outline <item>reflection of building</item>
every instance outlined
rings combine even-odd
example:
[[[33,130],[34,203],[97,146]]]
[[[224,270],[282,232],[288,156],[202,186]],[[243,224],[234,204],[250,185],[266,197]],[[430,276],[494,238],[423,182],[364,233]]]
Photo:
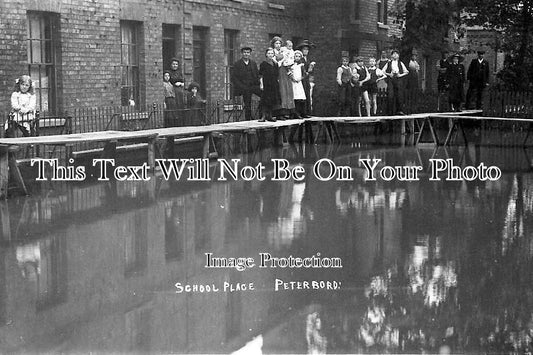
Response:
[[[3,350],[26,351],[84,351],[128,352],[133,351],[173,352],[177,351],[210,352],[214,349],[233,350],[249,339],[250,329],[256,332],[264,326],[265,317],[277,300],[268,291],[273,283],[272,274],[257,268],[241,272],[232,269],[206,270],[204,252],[210,251],[219,255],[256,256],[257,250],[269,250],[266,232],[261,234],[261,221],[257,219],[240,220],[237,224],[229,225],[232,190],[242,187],[241,181],[234,184],[213,184],[201,190],[187,188],[185,193],[177,193],[164,181],[161,186],[153,180],[141,183],[117,183],[112,188],[107,184],[85,185],[42,198],[33,197],[30,201],[32,212],[16,213],[31,208],[19,206],[9,211],[3,202],[2,230],[9,229],[9,235],[4,237],[0,253],[0,339]],[[175,294],[175,282],[190,284],[254,283],[257,291],[251,292],[185,293]],[[287,211],[296,211],[298,202],[288,198]],[[68,330],[68,339],[57,336]],[[152,197],[157,194],[162,197],[157,201]],[[241,233],[236,240],[234,232]]]

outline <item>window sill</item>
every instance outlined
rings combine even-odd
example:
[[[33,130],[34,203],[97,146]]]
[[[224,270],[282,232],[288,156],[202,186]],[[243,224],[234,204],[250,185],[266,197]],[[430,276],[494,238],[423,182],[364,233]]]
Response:
[[[381,22],[377,22],[377,25],[379,29],[388,29],[386,30],[390,29],[390,26],[386,24],[384,24]]]
[[[285,6],[281,4],[272,3],[268,3],[268,8],[272,9],[281,10],[285,10]]]

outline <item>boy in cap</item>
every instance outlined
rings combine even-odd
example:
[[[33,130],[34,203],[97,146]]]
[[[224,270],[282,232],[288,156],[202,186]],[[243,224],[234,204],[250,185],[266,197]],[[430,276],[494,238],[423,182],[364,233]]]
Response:
[[[251,103],[252,95],[254,94],[260,97],[261,95],[258,67],[254,61],[250,59],[252,48],[248,46],[243,46],[241,49],[241,59],[234,63],[231,76],[233,84],[234,96],[243,96],[243,101],[246,120],[251,120],[252,113],[251,110]]]

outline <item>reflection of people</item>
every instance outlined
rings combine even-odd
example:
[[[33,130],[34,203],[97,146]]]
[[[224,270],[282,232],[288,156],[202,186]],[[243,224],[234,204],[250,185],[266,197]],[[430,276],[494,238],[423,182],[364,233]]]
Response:
[[[243,101],[246,120],[251,120],[252,114],[251,104],[253,95],[261,96],[259,77],[259,72],[256,63],[250,59],[252,48],[248,46],[241,47],[241,59],[234,63],[232,78],[234,89],[234,96],[243,96]]]
[[[322,331],[322,322],[320,316],[318,312],[313,312],[307,316],[306,325],[306,339],[308,347],[308,354],[326,354],[327,346],[327,339]]]
[[[5,128],[8,136],[12,136],[14,133],[11,129],[19,129],[24,136],[30,136],[31,124],[35,118],[36,102],[36,98],[35,96],[31,78],[27,75],[23,75],[16,80],[14,91],[11,96],[11,106],[12,112],[11,114],[12,120],[11,124],[15,126],[9,127],[11,121],[6,121]]]

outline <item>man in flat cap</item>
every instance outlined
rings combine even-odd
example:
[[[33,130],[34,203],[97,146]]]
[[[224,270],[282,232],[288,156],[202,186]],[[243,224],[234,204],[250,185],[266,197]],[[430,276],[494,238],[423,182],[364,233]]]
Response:
[[[409,72],[405,65],[399,60],[399,51],[394,48],[391,52],[391,60],[383,67],[383,71],[388,78],[388,93],[389,101],[393,103],[393,110],[388,109],[393,114],[404,115],[402,110],[403,108],[402,95],[401,91],[403,91],[402,78],[409,74]]]
[[[306,96],[306,100],[305,111],[302,116],[304,118],[309,118],[311,113],[312,107],[312,96],[311,98],[312,93],[311,86],[310,77],[314,75],[313,71],[314,71],[315,62],[311,62],[309,58],[309,52],[310,48],[314,48],[316,46],[308,40],[304,40],[296,46],[296,49],[301,51],[303,55],[302,60],[304,64],[304,76],[302,82]]]
[[[490,75],[488,62],[484,58],[485,53],[482,49],[477,52],[478,58],[472,60],[468,69],[467,75],[467,79],[469,83],[466,100],[466,105],[468,109],[472,107],[471,102],[473,99],[474,95],[476,100],[475,107],[477,109],[482,109],[482,102],[483,92],[485,88],[489,85],[489,75]]]
[[[251,104],[252,95],[254,94],[260,97],[261,95],[258,67],[254,61],[250,59],[252,48],[248,46],[243,46],[241,49],[241,59],[234,63],[231,76],[233,84],[234,96],[243,96],[243,101],[246,120],[251,120],[252,115]]]

